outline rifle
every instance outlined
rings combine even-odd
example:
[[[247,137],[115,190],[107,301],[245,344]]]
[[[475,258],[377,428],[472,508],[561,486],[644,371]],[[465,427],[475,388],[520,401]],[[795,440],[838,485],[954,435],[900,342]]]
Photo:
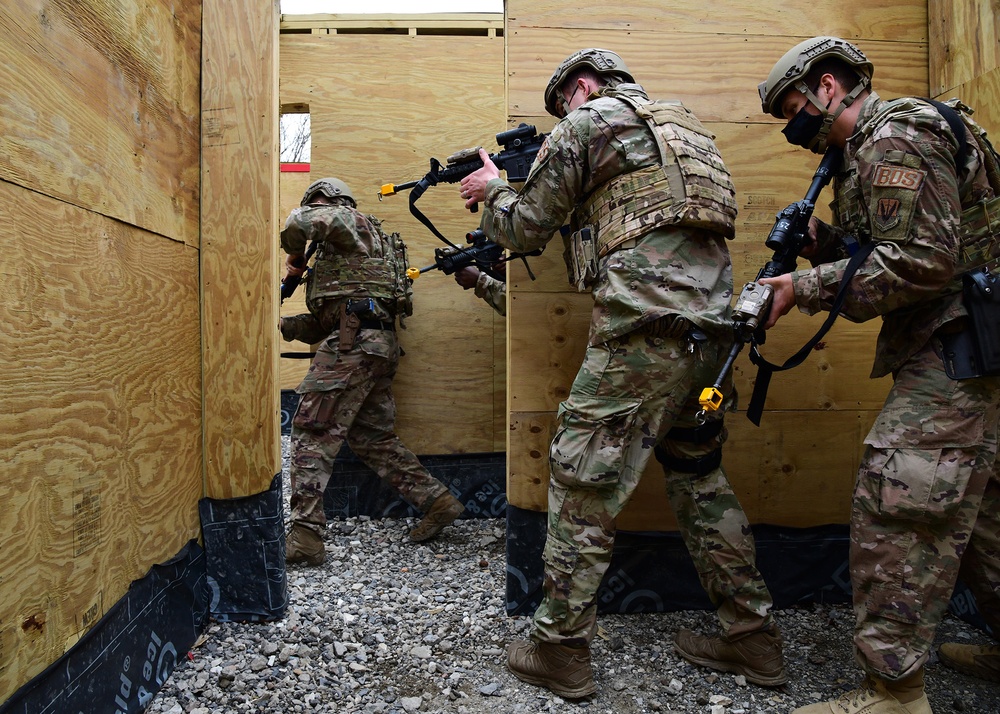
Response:
[[[411,190],[409,198],[409,208],[412,215],[423,224],[438,238],[456,250],[463,250],[452,243],[439,232],[430,220],[416,208],[415,203],[429,187],[442,183],[455,183],[482,167],[483,163],[478,154],[480,147],[472,147],[455,153],[448,157],[444,166],[435,158],[430,158],[430,170],[420,179],[400,184],[384,184],[377,195],[380,202],[384,196],[390,196],[404,190]],[[532,164],[547,135],[537,133],[535,126],[522,123],[516,128],[496,134],[496,142],[503,150],[488,156],[499,169],[506,171],[508,182],[522,182],[526,180]],[[478,207],[474,205],[470,210],[475,213]]]
[[[420,269],[410,267],[407,271],[407,277],[414,280],[422,274],[431,270],[441,270],[445,275],[450,275],[465,267],[472,265],[494,278],[500,280],[506,279],[496,269],[497,265],[507,262],[513,258],[519,258],[523,260],[529,276],[533,281],[535,278],[524,257],[540,255],[543,250],[539,249],[526,253],[516,253],[504,256],[503,247],[488,239],[482,229],[476,229],[466,234],[466,238],[471,247],[454,249],[448,248],[435,248],[435,263]]]
[[[810,219],[820,193],[832,178],[842,159],[842,150],[831,146],[826,152],[803,199],[791,204],[776,214],[776,220],[765,242],[766,246],[774,251],[773,256],[758,273],[755,281],[745,284],[733,309],[734,344],[713,385],[704,389],[698,399],[702,409],[700,417],[719,408],[723,400],[722,385],[736,358],[746,343],[752,343],[753,355],[760,356],[755,349],[766,341],[762,325],[766,322],[773,300],[773,287],[756,282],[763,278],[772,278],[795,270],[799,253],[808,241]],[[759,373],[752,400],[762,401],[770,375],[764,381]],[[748,418],[759,426],[759,414],[754,418],[748,408]],[[758,396],[758,389],[764,390]]]
[[[292,295],[307,274],[308,276],[308,271],[302,275],[296,276],[288,276],[280,285],[280,303],[282,303]],[[317,242],[313,241],[308,248],[305,255],[292,263],[297,267],[306,269],[309,261],[315,251],[317,246]]]

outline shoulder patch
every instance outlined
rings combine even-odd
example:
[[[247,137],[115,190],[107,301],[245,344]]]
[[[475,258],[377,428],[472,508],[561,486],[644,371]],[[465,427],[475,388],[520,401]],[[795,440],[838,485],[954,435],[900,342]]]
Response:
[[[878,199],[872,220],[878,230],[883,233],[892,229],[900,222],[900,210],[901,202],[899,198],[884,197]]]
[[[918,191],[926,175],[926,171],[890,163],[878,163],[875,168],[872,179],[872,187],[888,187]]]
[[[533,164],[543,164],[548,157],[550,152],[550,148],[549,141],[542,141],[542,144],[539,149],[533,162]]]
[[[902,242],[908,242],[910,226],[927,172],[909,166],[888,162],[880,162],[874,166],[871,176],[871,188],[869,202],[869,213],[873,237],[877,240],[888,240]]]

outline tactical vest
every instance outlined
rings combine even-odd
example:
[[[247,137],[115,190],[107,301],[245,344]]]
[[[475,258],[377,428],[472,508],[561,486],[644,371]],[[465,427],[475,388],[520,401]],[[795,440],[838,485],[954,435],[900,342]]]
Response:
[[[597,255],[603,257],[624,243],[662,226],[674,225],[698,228],[722,234],[729,239],[734,238],[737,209],[732,180],[710,134],[693,113],[677,101],[653,101],[629,92],[604,89],[600,94],[615,98],[631,106],[651,129],[660,153],[660,165],[646,167],[613,178],[596,188],[574,213],[575,225],[596,227]]]
[[[968,204],[963,200],[959,230],[960,252],[956,265],[956,273],[962,273],[982,267],[1000,259],[1000,158],[987,138],[985,130],[971,118],[972,109],[956,99],[943,102],[958,115],[980,149],[989,183],[995,197]],[[838,195],[844,198],[834,202],[834,209],[844,230],[854,235],[861,235],[858,229],[867,223],[862,194],[857,178],[856,166],[851,168],[850,173],[841,179]],[[859,130],[867,137],[887,121],[911,113],[927,111],[928,101],[917,97],[904,97],[886,102]],[[965,144],[965,137],[959,137],[960,143]]]
[[[1000,157],[988,139],[985,130],[970,117],[971,109],[955,99],[946,103],[954,107],[982,152],[985,172],[994,195],[993,199],[984,199],[969,206],[964,206],[959,228],[961,251],[961,271],[970,271],[1000,259]]]
[[[322,240],[317,247],[314,266],[307,289],[307,305],[313,314],[319,314],[324,304],[343,298],[355,299],[372,298],[388,311],[390,317],[399,317],[401,327],[405,317],[412,315],[412,280],[407,277],[408,257],[407,249],[398,232],[386,234],[381,226],[381,221],[371,214],[365,217],[370,222],[378,239],[379,245],[370,247],[372,255],[352,254],[344,255],[336,252],[328,242]]]

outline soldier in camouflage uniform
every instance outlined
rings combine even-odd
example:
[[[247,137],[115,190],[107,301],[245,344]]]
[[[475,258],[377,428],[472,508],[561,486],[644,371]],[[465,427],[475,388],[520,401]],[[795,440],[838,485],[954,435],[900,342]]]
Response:
[[[322,498],[336,457],[345,440],[355,454],[385,482],[425,515],[409,536],[416,543],[434,537],[465,510],[442,483],[431,476],[394,433],[395,405],[391,387],[400,353],[394,322],[411,313],[410,284],[406,274],[405,248],[397,234],[387,235],[376,217],[361,214],[347,185],[332,177],[311,183],[298,207],[292,211],[281,234],[281,244],[287,255],[287,276],[303,275],[307,243],[317,242],[313,268],[306,280],[306,299],[309,313],[280,319],[279,328],[284,339],[320,343],[308,372],[296,391],[302,396],[291,426],[291,498],[292,522],[286,543],[286,561],[318,565],[325,560],[322,532],[326,524]]]
[[[872,378],[893,374],[893,386],[869,435],[852,502],[850,564],[856,617],[855,650],[866,677],[861,687],[836,700],[797,709],[799,713],[929,714],[922,669],[959,574],[974,591],[982,614],[995,632],[1000,632],[1000,482],[997,459],[1000,377],[953,380],[946,375],[942,341],[970,325],[962,294],[961,274],[972,268],[960,247],[960,237],[974,231],[984,200],[999,208],[987,173],[997,171],[992,150],[974,123],[951,109],[908,97],[885,102],[869,88],[874,67],[858,48],[838,38],[816,37],[792,48],[759,87],[763,110],[788,122],[784,132],[789,141],[821,154],[829,146],[843,148],[845,159],[835,181],[834,228],[814,219],[815,241],[803,251],[814,267],[763,281],[776,290],[767,328],[794,306],[809,314],[828,309],[843,280],[847,261],[841,237],[846,234],[875,247],[848,284],[843,313],[854,322],[882,317]],[[941,661],[995,678],[1000,674],[1000,649],[951,644],[942,646]],[[958,137],[948,121],[949,112],[964,137]],[[964,113],[968,109],[954,100],[948,104]]]
[[[758,685],[780,685],[786,681],[780,636],[771,618],[772,599],[755,564],[755,546],[749,524],[721,466],[721,448],[726,438],[722,408],[703,424],[697,419],[699,386],[712,383],[733,339],[729,305],[732,292],[732,269],[726,240],[734,236],[735,194],[729,174],[711,138],[694,115],[677,102],[651,102],[615,52],[589,48],[573,54],[557,68],[544,95],[547,111],[561,119],[544,143],[520,192],[505,184],[483,150],[484,168],[461,181],[467,206],[483,202],[482,227],[490,239],[513,251],[532,251],[548,242],[569,217],[571,232],[564,237],[571,284],[591,293],[595,303],[585,359],[566,399],[559,407],[557,430],[551,445],[547,540],[544,550],[544,599],[534,615],[530,640],[510,644],[507,665],[520,679],[573,699],[595,692],[589,646],[596,628],[596,594],[611,559],[617,517],[634,491],[652,455],[664,466],[667,494],[704,587],[718,611],[722,635],[709,637],[683,630],[674,642],[681,655],[696,663],[741,674]],[[732,408],[736,396],[728,383],[726,408]]]
[[[495,310],[500,316],[506,316],[506,285],[505,281],[492,277],[474,266],[467,266],[455,271],[455,281],[465,289],[473,289],[475,296],[483,300]]]

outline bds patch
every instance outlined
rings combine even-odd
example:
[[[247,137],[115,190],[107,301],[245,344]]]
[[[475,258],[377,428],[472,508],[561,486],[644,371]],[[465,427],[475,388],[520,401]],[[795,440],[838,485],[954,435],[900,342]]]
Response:
[[[876,165],[872,181],[873,187],[896,188],[919,191],[927,172],[916,169],[894,164],[880,163]]]
[[[871,193],[869,201],[869,214],[872,225],[873,237],[879,240],[890,240],[900,242],[906,242],[911,221],[927,172],[899,164],[883,162],[875,165],[871,178]]]

